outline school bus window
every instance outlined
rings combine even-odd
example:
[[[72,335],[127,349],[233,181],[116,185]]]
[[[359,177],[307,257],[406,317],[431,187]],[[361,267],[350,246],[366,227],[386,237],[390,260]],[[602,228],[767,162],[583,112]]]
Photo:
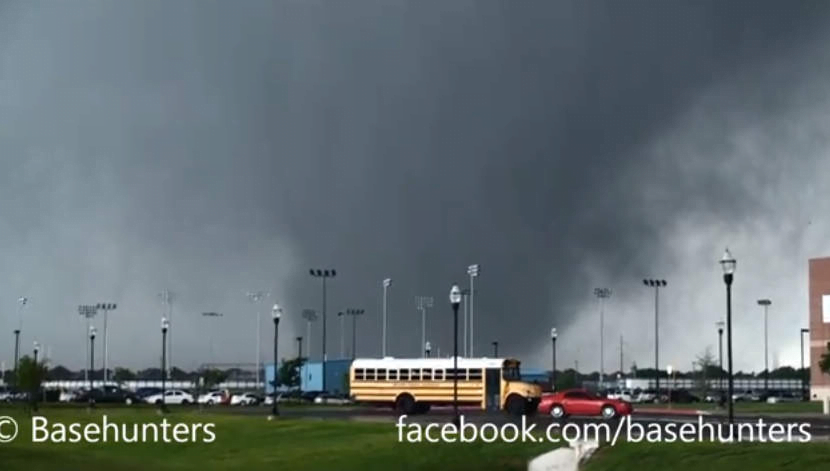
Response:
[[[482,374],[481,370],[475,369],[471,369],[469,370],[468,371],[468,378],[471,380],[478,380],[482,379]]]
[[[412,369],[410,373],[410,378],[411,380],[415,380],[417,381],[421,379],[421,374],[420,370],[416,369]]]
[[[384,369],[377,369],[376,372],[377,377],[376,375],[377,380],[385,380],[387,379],[386,372],[388,370]]]
[[[400,380],[405,381],[405,380],[409,380],[409,369],[401,369],[400,372]]]
[[[436,380],[443,380],[444,378],[444,371],[439,369],[435,369],[434,371],[433,369],[433,379]]]
[[[365,370],[361,368],[357,368],[359,369],[355,369],[355,379],[358,380],[364,380],[365,378]]]
[[[390,380],[397,381],[398,379],[398,370],[395,370],[391,369],[389,370],[388,371],[389,374],[388,379]]]
[[[365,379],[368,380],[375,380],[376,378],[375,373],[375,369],[367,368],[365,374]]]

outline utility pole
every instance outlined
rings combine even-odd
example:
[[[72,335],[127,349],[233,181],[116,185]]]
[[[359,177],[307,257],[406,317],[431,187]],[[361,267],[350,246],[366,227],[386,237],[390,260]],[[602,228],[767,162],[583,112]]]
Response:
[[[96,308],[104,312],[104,334],[103,357],[103,377],[104,384],[105,386],[109,378],[108,371],[108,312],[117,308],[117,305],[113,303],[97,303]]]
[[[600,307],[600,366],[599,389],[603,388],[605,375],[604,370],[604,301],[611,296],[612,291],[608,288],[594,288],[594,295],[599,299]]]
[[[433,307],[434,300],[432,297],[422,296],[416,296],[416,305],[417,309],[421,312],[422,322],[422,336],[419,350],[420,349],[423,349],[426,344],[426,317],[427,309]],[[423,353],[426,353],[425,349]]]
[[[167,321],[167,326],[165,336],[166,341],[163,346],[166,352],[165,371],[162,373],[169,378],[170,376],[170,370],[173,364],[173,337],[172,333],[173,315],[173,302],[175,296],[173,292],[165,288],[162,292],[158,294],[159,297],[164,307],[164,312],[163,316]]]
[[[256,330],[256,356],[255,360],[256,368],[256,372],[255,376],[256,380],[256,386],[258,389],[260,381],[261,359],[261,311],[258,305],[256,308],[256,321],[257,325]],[[258,291],[254,292],[249,292],[245,294],[252,304],[257,305],[265,298],[268,298],[271,294],[267,292]]]

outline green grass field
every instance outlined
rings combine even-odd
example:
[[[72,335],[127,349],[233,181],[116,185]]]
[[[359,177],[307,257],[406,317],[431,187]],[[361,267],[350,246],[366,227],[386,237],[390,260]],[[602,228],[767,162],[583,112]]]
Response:
[[[483,470],[524,470],[529,459],[553,448],[551,444],[472,443],[422,444],[399,443],[393,423],[368,423],[335,420],[279,419],[270,422],[263,416],[249,416],[175,411],[168,416],[169,422],[215,422],[216,442],[195,444],[58,444],[32,443],[29,417],[20,410],[0,408],[0,416],[11,415],[20,422],[20,434],[14,442],[0,445],[0,468],[4,471],[33,470],[169,470],[266,469],[339,471],[350,470]],[[160,422],[162,418],[150,409],[100,409],[93,412],[63,408],[42,410],[42,415],[52,422],[101,422],[101,414],[106,413],[110,421],[122,423]]]
[[[757,402],[736,402],[734,408],[735,412],[740,413],[779,413],[783,414],[794,413],[822,413],[822,404],[819,402],[799,402],[772,404]],[[718,410],[718,405],[713,403],[702,403],[682,404],[673,404],[671,407],[675,409]],[[634,410],[646,410],[650,408],[658,408],[663,409],[669,406],[666,404],[634,404]]]

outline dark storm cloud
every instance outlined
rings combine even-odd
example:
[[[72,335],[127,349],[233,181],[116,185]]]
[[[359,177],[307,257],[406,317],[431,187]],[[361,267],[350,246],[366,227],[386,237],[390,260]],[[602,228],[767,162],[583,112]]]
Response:
[[[195,363],[205,329],[197,320],[201,310],[223,310],[237,317],[217,328],[228,337],[220,352],[239,362],[251,357],[251,310],[242,296],[247,289],[269,289],[287,306],[292,327],[301,308],[319,306],[319,286],[306,274],[309,267],[336,268],[339,276],[330,284],[331,311],[362,306],[359,354],[379,354],[381,279],[394,278],[390,294],[390,351],[396,355],[416,355],[420,338],[414,295],[434,295],[428,338],[448,351],[451,329],[446,297],[451,282],[466,283],[465,267],[472,262],[483,266],[476,303],[476,350],[482,354],[498,338],[504,353],[537,359],[550,324],[567,326],[583,314],[593,286],[650,276],[668,249],[660,228],[677,219],[678,210],[711,211],[724,217],[756,203],[745,187],[723,184],[716,151],[687,172],[680,156],[666,155],[656,162],[644,150],[677,122],[703,91],[721,82],[754,83],[740,74],[813,43],[828,17],[824,4],[771,2],[197,2],[83,2],[62,5],[30,2],[0,5],[0,152],[7,170],[2,177],[4,265],[9,282],[2,289],[8,312],[19,293],[27,292],[43,306],[31,329],[67,351],[74,348],[46,318],[62,310],[60,326],[81,332],[71,312],[76,304],[109,295],[124,306],[122,325],[113,338],[137,366],[156,360],[131,334],[154,335],[160,310],[154,294],[165,286],[179,292],[179,356]],[[336,321],[333,317],[329,351],[338,351]],[[655,203],[646,197],[653,187],[667,197]]]

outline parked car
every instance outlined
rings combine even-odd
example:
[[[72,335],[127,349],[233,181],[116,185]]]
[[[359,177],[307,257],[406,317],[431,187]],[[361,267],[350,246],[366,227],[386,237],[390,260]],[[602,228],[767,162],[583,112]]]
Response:
[[[137,397],[138,397],[142,400],[146,399],[148,396],[157,395],[162,392],[161,388],[153,387],[142,387],[137,389],[135,393]]]
[[[632,414],[632,407],[630,403],[619,399],[611,399],[593,394],[585,390],[571,389],[552,394],[543,395],[537,409],[539,413],[548,414],[555,418],[563,418],[570,415],[581,416],[600,416],[605,419],[609,419],[619,416]]]
[[[341,395],[331,394],[325,393],[317,396],[314,400],[314,404],[328,404],[341,405],[348,404],[352,402],[347,396]]]
[[[261,402],[261,398],[257,395],[253,393],[242,393],[238,394],[234,394],[231,398],[230,405],[250,406],[257,405]]]
[[[657,397],[656,390],[652,389],[647,389],[639,391],[632,402],[643,403],[652,403],[656,401]]]
[[[193,404],[195,401],[192,395],[184,391],[177,389],[167,390],[164,396],[164,404],[182,405]],[[145,397],[144,401],[151,404],[162,404],[162,394],[160,393]]]
[[[0,402],[11,402],[12,398],[12,393],[10,389],[4,386],[0,386]]]
[[[606,397],[610,399],[619,399],[628,402],[633,402],[634,393],[629,389],[616,389],[608,391],[608,392]]]
[[[699,397],[684,389],[674,389],[671,391],[661,395],[661,402],[684,403],[696,403],[701,401],[700,397]]]
[[[762,396],[758,393],[751,390],[745,390],[747,391],[733,393],[733,402],[759,402],[763,400]]]
[[[106,386],[102,388],[96,388],[91,391],[86,390],[74,395],[74,402],[89,402],[91,397],[92,401],[96,403],[121,403],[129,405],[140,401],[140,399],[134,392],[115,386]]]
[[[766,402],[770,404],[774,404],[786,402],[797,402],[801,401],[801,395],[796,393],[788,392],[778,392],[772,394],[767,397]]]
[[[198,401],[199,404],[215,405],[220,404],[229,404],[231,397],[229,391],[225,390],[213,390],[199,396]]]
[[[318,396],[322,394],[322,392],[316,391],[306,391],[302,393],[301,392],[300,399],[301,399],[308,402],[314,402],[315,398]]]
[[[61,389],[58,399],[59,402],[75,402],[77,398],[80,394],[84,392],[83,390],[77,390]]]

